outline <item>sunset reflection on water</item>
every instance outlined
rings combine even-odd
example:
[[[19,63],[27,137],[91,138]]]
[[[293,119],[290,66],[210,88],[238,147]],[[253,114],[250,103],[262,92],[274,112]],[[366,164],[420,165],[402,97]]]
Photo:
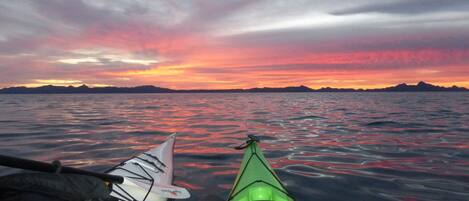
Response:
[[[125,94],[95,95],[87,94],[65,95],[0,95],[0,152],[40,160],[59,160],[68,165],[102,171],[131,156],[153,147],[162,142],[171,133],[178,132],[175,150],[175,183],[190,189],[193,196],[190,200],[200,200],[205,196],[211,194],[225,199],[236,175],[243,153],[232,148],[244,142],[247,134],[254,134],[261,137],[261,145],[265,155],[293,195],[300,201],[309,201],[312,197],[319,200],[466,200],[469,195],[469,101],[469,94],[465,93],[283,93],[267,94]]]

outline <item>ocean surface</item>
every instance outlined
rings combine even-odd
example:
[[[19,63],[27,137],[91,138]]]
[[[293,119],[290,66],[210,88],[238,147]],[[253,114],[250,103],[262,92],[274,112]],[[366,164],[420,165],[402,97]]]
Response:
[[[175,184],[188,188],[192,194],[191,201],[207,200],[206,195],[226,199],[234,181],[243,153],[232,148],[244,142],[248,133],[261,136],[261,146],[266,156],[290,192],[300,201],[469,201],[469,93],[264,93],[242,94],[82,94],[60,95],[0,95],[0,153],[46,161],[58,160],[67,165],[98,171],[104,171],[123,160],[158,145],[169,135],[175,132],[179,133],[175,149]],[[0,168],[1,175],[17,171],[12,169]]]

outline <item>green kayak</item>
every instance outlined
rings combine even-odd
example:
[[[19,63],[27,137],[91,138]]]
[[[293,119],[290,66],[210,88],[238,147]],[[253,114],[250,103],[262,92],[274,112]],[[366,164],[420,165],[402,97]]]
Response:
[[[287,191],[263,155],[261,150],[257,144],[260,141],[254,136],[250,135],[248,140],[245,145],[237,148],[238,149],[245,149],[245,151],[242,163],[235,182],[229,196],[228,201],[293,201],[294,199]]]

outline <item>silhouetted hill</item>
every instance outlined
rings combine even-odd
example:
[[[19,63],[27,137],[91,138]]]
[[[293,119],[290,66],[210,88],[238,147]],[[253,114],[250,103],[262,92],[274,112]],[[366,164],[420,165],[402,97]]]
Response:
[[[426,83],[422,81],[415,85],[408,85],[404,83],[391,87],[384,88],[380,89],[376,89],[366,90],[369,91],[390,92],[413,92],[438,91],[468,91],[468,89],[461,87],[454,86],[452,87],[446,87],[438,86]]]
[[[196,90],[198,89],[192,90],[176,90],[176,92],[185,93],[253,93],[274,92],[313,92],[314,90],[305,86],[301,86],[297,87],[291,87],[275,88],[271,88],[267,87],[261,88],[240,89],[225,89],[213,90],[209,89],[203,90]]]
[[[297,87],[293,87],[275,88],[271,88],[267,87],[261,88],[253,88],[244,90],[244,92],[310,92],[314,91],[314,90],[308,87],[302,85],[302,86]]]
[[[364,91],[363,89],[359,89],[345,88],[334,88],[328,87],[325,87],[321,88],[317,90],[314,91],[317,92],[360,92]]]
[[[68,87],[62,86],[56,86],[48,85],[34,88],[22,87],[13,87],[0,89],[0,94],[62,94],[85,93],[252,93],[275,92],[414,92],[437,91],[451,92],[452,91],[469,91],[469,90],[463,87],[459,87],[455,86],[451,87],[443,87],[430,84],[424,82],[420,82],[416,85],[400,84],[395,86],[377,89],[365,89],[335,88],[325,87],[315,90],[305,86],[292,87],[274,88],[265,87],[263,88],[239,89],[204,90],[176,90],[152,86],[151,85],[132,87],[95,87],[91,88],[85,85],[77,87],[69,86]]]
[[[62,86],[57,86],[48,85],[34,88],[20,87],[15,87],[0,89],[0,93],[9,94],[56,94],[79,93],[167,93],[174,92],[174,90],[152,86],[123,87],[97,87],[91,88],[85,85],[77,87],[70,86],[66,87]]]

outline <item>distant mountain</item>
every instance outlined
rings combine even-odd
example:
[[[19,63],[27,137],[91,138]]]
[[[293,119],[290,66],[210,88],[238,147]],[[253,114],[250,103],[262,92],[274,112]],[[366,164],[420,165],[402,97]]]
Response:
[[[0,93],[9,94],[65,94],[72,93],[70,94],[77,93],[167,93],[174,92],[174,90],[152,86],[125,87],[97,87],[91,88],[85,85],[77,87],[69,86],[68,87],[60,86],[47,85],[43,86],[34,88],[20,87],[15,87],[0,89]]]
[[[308,87],[302,85],[298,87],[293,87],[275,88],[271,88],[267,87],[261,88],[254,88],[243,90],[245,92],[313,92],[314,90]]]
[[[469,91],[469,90],[463,87],[459,87],[455,86],[451,87],[443,87],[430,84],[424,82],[420,82],[416,85],[409,85],[405,83],[390,87],[375,89],[362,89],[340,88],[336,88],[324,87],[316,90],[305,86],[292,87],[274,88],[265,87],[263,88],[237,89],[206,90],[176,90],[152,86],[151,85],[132,87],[95,87],[91,88],[85,85],[77,87],[69,86],[68,87],[62,86],[56,86],[48,85],[34,88],[22,87],[13,87],[0,89],[0,94],[64,94],[87,93],[254,93],[277,92],[414,92],[437,91],[449,92],[456,91]]]
[[[240,89],[216,89],[194,90],[175,90],[176,92],[185,93],[253,93],[274,92],[313,92],[314,90],[305,86],[299,86],[297,87],[291,87],[275,88],[271,88],[267,87],[261,88]]]
[[[317,90],[314,91],[317,92],[360,92],[364,91],[363,89],[359,89],[345,88],[334,88],[328,87],[325,87],[321,88]]]
[[[461,87],[454,86],[450,87],[446,87],[438,86],[426,83],[422,81],[415,85],[408,85],[404,83],[391,87],[384,88],[380,89],[376,89],[366,90],[369,91],[390,92],[416,92],[435,91],[468,91],[468,89]]]

